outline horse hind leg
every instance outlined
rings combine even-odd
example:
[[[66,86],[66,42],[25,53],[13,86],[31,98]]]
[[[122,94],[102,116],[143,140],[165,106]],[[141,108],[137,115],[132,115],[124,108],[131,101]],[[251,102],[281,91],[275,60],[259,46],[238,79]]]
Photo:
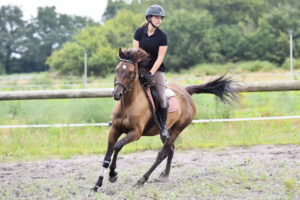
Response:
[[[161,173],[157,179],[158,181],[162,181],[163,182],[167,180],[168,180],[170,172],[172,161],[175,149],[175,147],[174,143],[178,136],[184,129],[187,125],[188,124],[181,125],[177,124],[175,124],[171,129],[170,134],[173,140],[174,141],[170,147],[168,154],[168,157],[165,170],[161,172]]]
[[[157,179],[157,181],[163,182],[167,181],[170,173],[170,170],[173,157],[175,148],[175,147],[174,143],[170,148],[170,149],[167,156],[168,156],[165,170],[161,172],[161,173]]]
[[[143,185],[149,178],[152,173],[161,162],[167,157],[170,150],[174,142],[174,141],[171,136],[164,144],[162,148],[158,153],[158,154],[154,163],[150,168],[143,176],[142,178],[138,180],[136,184],[133,186],[137,186],[138,187]]]

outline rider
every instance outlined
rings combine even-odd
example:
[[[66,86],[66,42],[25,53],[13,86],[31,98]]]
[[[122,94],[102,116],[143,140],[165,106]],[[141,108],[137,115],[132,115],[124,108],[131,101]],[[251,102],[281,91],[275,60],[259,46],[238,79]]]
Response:
[[[166,87],[167,87],[165,74],[166,70],[166,67],[163,62],[168,46],[168,38],[167,33],[159,28],[165,16],[164,10],[161,6],[157,5],[151,5],[146,11],[145,17],[147,21],[140,27],[136,31],[134,35],[133,44],[133,48],[137,49],[141,48],[151,55],[151,61],[149,67],[149,72],[144,75],[144,79],[148,82],[154,81],[155,83],[153,86],[157,88],[159,101],[161,109],[160,111],[161,123],[161,135],[165,138],[169,138],[169,134],[166,125],[168,111],[167,104],[167,100],[165,94]]]

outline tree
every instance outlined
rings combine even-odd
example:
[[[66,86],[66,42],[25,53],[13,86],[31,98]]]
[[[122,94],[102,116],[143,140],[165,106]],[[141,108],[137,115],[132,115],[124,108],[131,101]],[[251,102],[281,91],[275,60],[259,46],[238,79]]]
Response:
[[[164,7],[166,14],[161,28],[167,32],[169,37],[169,48],[164,62],[168,65],[168,69],[178,71],[183,68],[188,68],[199,63],[210,62],[235,62],[251,60],[265,60],[270,61],[279,65],[284,62],[289,52],[288,29],[294,29],[294,56],[300,56],[300,11],[300,1],[294,0],[280,0],[276,1],[268,0],[226,0],[222,1],[212,0],[191,0],[187,3],[181,0],[110,0],[103,18],[104,24],[94,29],[87,28],[74,38],[74,42],[76,47],[68,46],[78,50],[81,56],[84,49],[87,49],[89,53],[89,59],[88,63],[90,72],[95,74],[104,75],[113,69],[116,61],[116,52],[119,47],[131,47],[133,33],[142,21],[145,21],[144,15],[147,7],[152,4],[159,4]],[[82,69],[82,61],[79,62],[76,74],[80,74],[79,69]],[[63,53],[64,48],[60,50],[60,57],[69,57]],[[51,59],[50,66],[54,66],[55,59]]]
[[[55,7],[50,7],[38,8],[38,12],[37,17],[25,22],[22,19],[22,11],[19,7],[11,6],[2,6],[0,12],[0,73],[12,73],[23,72],[44,71],[48,69],[48,65],[45,64],[46,59],[56,50],[60,49],[65,42],[73,40],[73,35],[86,26],[99,25],[92,20],[85,17],[72,16],[56,13]]]
[[[47,63],[50,67],[51,70],[57,71],[61,74],[66,74],[81,75],[83,68],[83,53],[86,49],[88,53],[88,73],[96,75],[104,76],[113,71],[117,61],[117,52],[119,47],[131,47],[134,30],[141,24],[143,17],[135,14],[129,11],[122,11],[113,19],[107,20],[103,26],[94,26],[88,27],[80,31],[74,38],[74,42],[71,42],[64,45],[63,48],[55,52],[47,59]]]
[[[257,59],[266,60],[277,63],[281,65],[289,54],[289,35],[288,30],[292,29],[299,34],[299,27],[300,23],[298,19],[300,17],[298,9],[292,7],[288,5],[283,5],[276,8],[273,8],[271,13],[266,13],[260,18],[259,25],[257,29],[249,39],[251,40],[251,46],[250,50],[253,55],[250,59]],[[299,50],[296,45],[295,51],[296,55],[299,55]],[[297,38],[295,42],[297,45]]]
[[[126,4],[124,0],[118,0],[112,1],[114,0],[108,0],[107,3],[107,4],[104,14],[103,13],[101,21],[104,22],[110,19],[111,19],[117,15],[118,11],[119,11],[123,8],[124,8]]]
[[[23,14],[19,7],[11,6],[2,6],[0,12],[0,55],[1,66],[5,68],[5,73],[10,74],[16,69],[17,70],[19,64],[18,59],[21,55],[22,51],[22,45],[21,45],[24,40],[24,36],[22,30],[24,27],[24,22],[22,19]],[[0,72],[3,72],[4,70],[0,68]]]
[[[58,14],[55,7],[39,7],[38,10],[37,18],[34,18],[26,27],[25,31],[27,40],[26,41],[26,50],[24,53],[24,61],[22,66],[23,70],[27,72],[34,71],[43,71],[48,70],[48,66],[45,62],[48,57],[56,50],[60,49],[64,43],[68,41],[72,41],[74,34],[79,30],[83,28],[88,25],[95,25],[98,24],[89,19],[82,17],[74,16],[74,17],[63,14]]]
[[[166,58],[166,63],[168,63],[168,68],[178,71],[178,70],[200,63],[207,61],[217,61],[218,57],[217,53],[218,47],[215,42],[216,38],[215,32],[213,30],[214,24],[214,20],[212,16],[206,11],[200,12],[193,12],[181,9],[183,10],[177,10],[168,17],[164,23],[162,28],[168,33],[169,42],[168,46],[168,52]]]

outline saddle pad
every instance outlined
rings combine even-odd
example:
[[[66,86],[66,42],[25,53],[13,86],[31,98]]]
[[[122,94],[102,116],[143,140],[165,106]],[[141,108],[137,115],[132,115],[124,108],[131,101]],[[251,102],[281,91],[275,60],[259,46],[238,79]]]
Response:
[[[166,95],[167,97],[171,97],[176,96],[175,92],[169,88],[167,88],[166,91]]]
[[[171,94],[171,96],[168,96],[168,93],[167,96],[169,97],[168,100],[169,103],[168,112],[173,112],[177,111],[178,107],[178,103],[176,98],[176,94],[170,89],[169,88],[166,90],[169,90],[169,95]],[[148,86],[146,90],[147,94],[149,97],[152,105],[154,109],[155,112],[156,109],[155,105],[153,99],[153,98],[151,94],[150,87]]]
[[[178,107],[178,103],[176,97],[177,96],[172,96],[168,98],[169,102],[168,112],[173,112],[177,111]]]

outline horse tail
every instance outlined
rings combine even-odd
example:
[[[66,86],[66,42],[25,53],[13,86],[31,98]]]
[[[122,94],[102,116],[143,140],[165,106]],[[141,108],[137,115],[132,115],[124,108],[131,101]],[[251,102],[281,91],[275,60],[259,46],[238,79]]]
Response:
[[[239,100],[238,91],[236,86],[239,85],[234,81],[230,78],[232,77],[227,77],[225,74],[215,79],[204,84],[187,86],[185,89],[190,95],[202,93],[208,93],[213,94],[220,98],[222,102],[231,104],[234,102],[238,102]]]

